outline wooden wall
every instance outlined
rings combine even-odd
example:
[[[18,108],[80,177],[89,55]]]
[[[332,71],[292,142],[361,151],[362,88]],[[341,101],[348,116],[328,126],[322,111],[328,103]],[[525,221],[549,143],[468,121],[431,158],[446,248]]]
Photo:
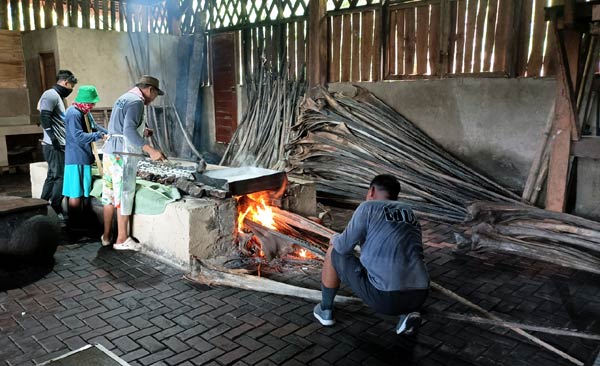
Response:
[[[23,51],[20,33],[0,30],[0,88],[26,88],[26,83]]]

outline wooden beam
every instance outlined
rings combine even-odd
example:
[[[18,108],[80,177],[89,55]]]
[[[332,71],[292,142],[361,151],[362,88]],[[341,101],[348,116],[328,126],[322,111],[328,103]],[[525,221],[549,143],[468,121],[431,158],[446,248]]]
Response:
[[[576,157],[596,159],[600,159],[600,136],[586,136],[581,138],[581,140],[572,142],[571,149],[571,155]]]
[[[320,85],[325,86],[327,82],[327,28],[326,5],[326,0],[310,0],[308,8],[308,34],[307,38],[308,46],[308,52],[307,67],[309,88]]]
[[[548,185],[546,199],[546,209],[551,211],[564,212],[566,204],[568,175],[570,166],[570,157],[571,137],[577,137],[573,133],[576,129],[576,124],[573,101],[571,94],[571,89],[568,80],[570,76],[566,66],[565,40],[554,22],[553,27],[558,44],[556,48],[557,52],[558,65],[557,76],[557,86],[555,106],[556,113],[552,137],[553,143],[550,157],[550,161],[548,177]]]

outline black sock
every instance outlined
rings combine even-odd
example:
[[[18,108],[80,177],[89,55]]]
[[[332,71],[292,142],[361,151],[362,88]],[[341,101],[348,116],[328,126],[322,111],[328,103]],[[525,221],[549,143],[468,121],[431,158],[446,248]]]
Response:
[[[324,310],[331,310],[333,307],[334,299],[339,289],[339,287],[332,288],[328,288],[324,286],[321,282],[322,297],[321,308]]]

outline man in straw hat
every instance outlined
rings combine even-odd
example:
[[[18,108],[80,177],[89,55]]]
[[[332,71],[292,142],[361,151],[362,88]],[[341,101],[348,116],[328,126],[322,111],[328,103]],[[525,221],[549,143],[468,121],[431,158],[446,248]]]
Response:
[[[138,159],[126,153],[141,154],[145,151],[153,161],[166,159],[162,152],[149,145],[144,138],[150,135],[150,130],[146,129],[143,118],[144,106],[153,102],[157,96],[165,94],[159,87],[159,80],[151,76],[143,75],[133,88],[121,96],[114,104],[109,123],[108,130],[111,136],[104,145],[103,152],[103,164],[104,170],[102,200],[104,207],[104,232],[101,237],[102,245],[107,246],[111,244],[111,226],[115,209],[117,210],[117,238],[112,248],[119,250],[139,250],[139,245],[129,235],[129,217],[132,213],[133,201],[135,190],[135,173]]]
[[[82,218],[82,197],[88,198],[92,187],[92,178],[91,165],[95,160],[92,150],[91,143],[108,137],[108,131],[100,126],[96,126],[90,112],[99,100],[96,88],[91,85],[83,85],[79,87],[77,96],[73,104],[67,110],[65,116],[66,134],[65,157],[64,179],[62,195],[68,197],[69,217],[69,227],[80,227],[85,223],[77,221]]]

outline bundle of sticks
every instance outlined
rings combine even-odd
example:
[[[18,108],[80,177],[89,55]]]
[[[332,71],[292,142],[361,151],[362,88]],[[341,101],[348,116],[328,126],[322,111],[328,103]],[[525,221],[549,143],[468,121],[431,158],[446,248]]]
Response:
[[[399,198],[423,217],[438,221],[454,223],[462,222],[467,212],[465,207],[468,202],[480,200],[507,202],[518,202],[519,197],[512,192],[473,170],[448,153],[416,126],[365,89],[357,87],[357,95],[352,98],[339,93],[331,94],[322,87],[318,90],[315,97],[305,99],[301,105],[298,123],[292,128],[297,137],[287,146],[290,152],[288,170],[292,173],[308,176],[318,184],[320,198],[333,199],[338,203],[357,204],[363,200],[371,179],[377,174],[388,173],[398,177],[402,187],[402,192]]]
[[[253,166],[279,170],[284,168],[287,153],[284,148],[288,141],[292,124],[296,121],[298,100],[304,93],[307,84],[301,79],[290,79],[289,74],[286,67],[281,67],[282,72],[273,71],[262,65],[246,83],[248,100],[248,107],[223,156],[220,165],[235,166]]]
[[[549,211],[526,205],[489,202],[477,202],[468,207],[467,225],[472,226],[472,236],[469,240],[455,233],[459,250],[484,249],[491,249],[556,264],[565,267],[596,273],[600,273],[600,223],[568,214]]]

